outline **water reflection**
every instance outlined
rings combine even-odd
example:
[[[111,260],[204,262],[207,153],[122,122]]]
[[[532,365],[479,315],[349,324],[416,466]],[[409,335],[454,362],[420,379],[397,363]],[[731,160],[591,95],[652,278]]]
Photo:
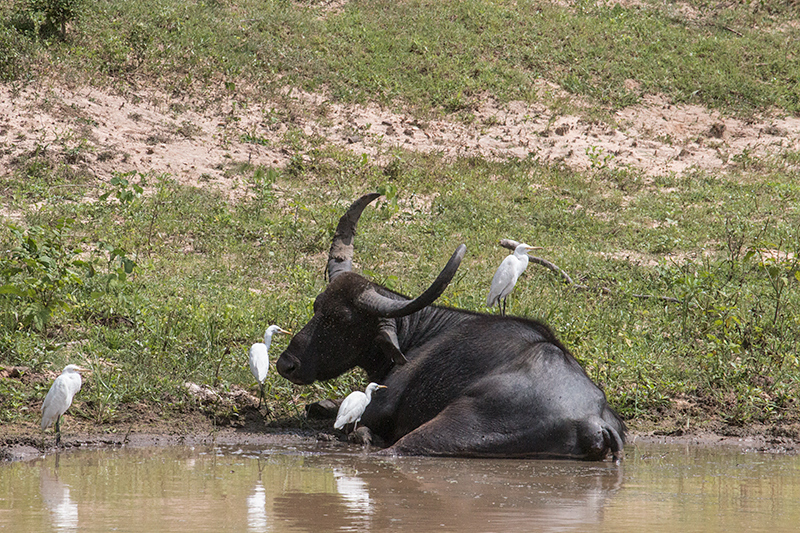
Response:
[[[345,505],[354,517],[358,517],[358,521],[363,523],[364,526],[368,526],[373,512],[373,505],[368,488],[367,483],[356,475],[347,475],[342,468],[334,468],[333,473],[336,485],[336,490],[342,498]]]
[[[346,506],[355,513],[367,515],[372,513],[372,505],[366,483],[357,476],[347,475],[339,468],[334,468],[333,471],[337,491],[343,498]]]
[[[604,507],[623,484],[622,470],[614,465],[557,461],[549,462],[538,461],[433,459],[429,458],[369,459],[359,462],[352,458],[320,455],[304,457],[292,475],[292,483],[284,485],[284,490],[272,499],[276,520],[294,530],[307,531],[331,530],[348,531],[382,530],[394,527],[412,527],[418,530],[476,530],[476,524],[499,524],[507,531],[536,529],[540,531],[564,531],[602,523]]]
[[[248,530],[255,532],[263,532],[267,530],[266,495],[264,487],[260,479],[256,484],[252,493],[247,499],[248,525]]]
[[[78,505],[70,498],[70,486],[58,480],[57,467],[52,472],[50,468],[44,467],[40,471],[40,495],[46,507],[49,509],[52,523],[55,531],[64,532],[76,531],[78,527]]]
[[[58,469],[52,456],[32,463],[0,464],[0,532],[101,531],[249,531],[253,532],[429,530],[448,531],[646,531],[793,530],[800,521],[800,457],[743,454],[738,451],[708,450],[651,445],[630,449],[623,465],[561,461],[485,460],[418,458],[378,458],[347,449],[316,446],[259,450],[215,448],[124,449],[62,453]]]
[[[415,512],[414,522],[423,528],[444,528],[450,530],[480,530],[483,524],[493,530],[493,524],[502,524],[507,530],[568,531],[578,528],[602,523],[604,506],[622,485],[622,469],[612,464],[597,464],[561,461],[468,460],[452,459],[445,461],[430,459],[396,460],[393,465],[395,473],[392,477],[382,475],[369,479],[376,492],[394,492],[397,487],[404,487],[401,500],[396,502],[395,507],[406,508]]]

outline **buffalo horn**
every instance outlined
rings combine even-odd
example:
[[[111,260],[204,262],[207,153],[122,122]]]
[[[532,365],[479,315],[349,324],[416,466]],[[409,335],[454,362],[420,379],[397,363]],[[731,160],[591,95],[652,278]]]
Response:
[[[426,291],[413,300],[398,300],[387,297],[379,293],[374,289],[367,289],[358,299],[359,307],[378,316],[388,318],[395,318],[409,315],[431,304],[443,293],[455,274],[466,251],[466,246],[462,243],[456,250],[444,268]]]
[[[340,219],[332,241],[326,270],[328,275],[329,281],[334,279],[339,273],[352,271],[353,242],[358,221],[365,207],[379,196],[379,193],[369,193],[357,199]]]

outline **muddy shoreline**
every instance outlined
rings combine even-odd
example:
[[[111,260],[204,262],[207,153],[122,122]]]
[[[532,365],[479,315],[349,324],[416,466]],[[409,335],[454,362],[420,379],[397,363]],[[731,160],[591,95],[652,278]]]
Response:
[[[130,431],[109,432],[107,427],[105,431],[65,432],[62,436],[61,448],[56,449],[54,436],[49,432],[43,437],[42,433],[31,428],[20,428],[12,435],[2,435],[7,428],[0,432],[0,461],[29,461],[57,452],[67,453],[78,450],[125,448],[171,447],[175,446],[208,447],[222,446],[265,447],[324,444],[328,450],[339,447],[363,450],[363,445],[348,443],[343,434],[336,432],[316,420],[312,425],[303,427],[271,427],[255,429],[244,427],[207,427],[186,432],[167,429],[163,427],[143,427]],[[686,434],[661,435],[654,432],[634,431],[629,432],[626,447],[627,451],[639,444],[667,444],[691,447],[722,447],[737,448],[743,453],[787,454],[792,455],[800,453],[800,441],[794,438],[765,435],[731,436],[702,431]]]
[[[188,446],[192,447],[237,446],[247,447],[310,446],[318,443],[326,449],[353,447],[362,450],[363,445],[349,443],[346,434],[332,428],[338,405],[337,401],[325,400],[287,410],[257,409],[258,398],[243,389],[235,387],[231,392],[206,396],[195,393],[197,401],[193,406],[176,407],[169,404],[128,404],[118,409],[114,422],[100,423],[79,415],[67,413],[62,421],[62,444],[57,450],[53,429],[42,432],[39,426],[39,417],[24,416],[17,420],[0,425],[0,462],[33,460],[58,451],[65,452],[86,449]],[[744,453],[800,454],[800,422],[780,421],[771,424],[755,423],[741,427],[728,425],[717,415],[707,411],[690,419],[680,408],[662,412],[658,420],[636,419],[625,420],[628,427],[626,448],[647,443],[672,444],[701,447],[737,447]],[[22,410],[38,414],[40,405],[31,403]],[[43,379],[43,376],[26,375],[31,379]]]

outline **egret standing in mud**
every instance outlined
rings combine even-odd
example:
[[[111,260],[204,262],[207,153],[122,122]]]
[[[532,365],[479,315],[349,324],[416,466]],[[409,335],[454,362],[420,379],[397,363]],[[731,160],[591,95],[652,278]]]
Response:
[[[272,340],[272,336],[276,333],[290,334],[290,332],[276,325],[270,325],[267,329],[264,335],[264,343],[256,343],[251,346],[249,352],[249,364],[251,372],[259,384],[260,390],[260,396],[258,408],[260,410],[264,397],[264,388],[269,366],[269,348]]]
[[[349,394],[340,405],[334,425],[334,429],[341,429],[347,424],[354,423],[354,432],[368,404],[370,403],[373,392],[382,388],[388,387],[372,382],[367,387],[365,392],[355,391]]]
[[[43,431],[55,423],[56,442],[56,446],[60,445],[61,436],[60,425],[61,417],[70,406],[76,393],[81,389],[82,384],[81,371],[89,372],[89,370],[74,364],[69,364],[64,368],[62,372],[55,380],[51,386],[46,396],[42,405],[42,416],[41,427]]]
[[[499,302],[502,316],[506,314],[506,299],[513,289],[519,277],[526,269],[529,261],[528,252],[537,249],[542,249],[539,247],[532,247],[526,244],[522,243],[515,248],[514,252],[506,257],[498,268],[493,277],[486,303],[487,307],[492,307]]]

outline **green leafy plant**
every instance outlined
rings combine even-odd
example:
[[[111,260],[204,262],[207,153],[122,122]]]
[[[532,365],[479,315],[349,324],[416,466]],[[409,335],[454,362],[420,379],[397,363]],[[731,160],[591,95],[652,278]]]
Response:
[[[385,197],[385,201],[380,203],[379,207],[387,218],[399,211],[398,200],[398,191],[396,186],[390,183],[386,183],[378,186],[376,191]]]
[[[109,271],[102,277],[104,292],[108,291],[115,285],[124,283],[135,266],[135,262],[127,257],[123,250],[102,243],[97,249],[86,252],[78,246],[69,243],[68,234],[75,221],[70,218],[61,218],[51,227],[33,226],[25,230],[13,225],[8,227],[18,244],[4,257],[0,258],[0,295],[6,299],[6,311],[19,326],[44,331],[56,311],[70,308],[78,302],[78,297],[92,297],[101,293],[80,294],[80,289],[86,286],[88,281],[96,276],[96,264],[101,260],[97,252],[105,251],[109,253]]]
[[[49,36],[57,34],[61,40],[66,40],[67,25],[78,17],[82,8],[83,0],[23,0],[20,11],[29,17],[37,35]]]
[[[608,168],[608,164],[615,156],[609,153],[604,153],[604,148],[594,145],[586,147],[585,151],[590,161],[590,168],[594,171],[599,171]]]
[[[748,256],[757,255],[759,260],[758,265],[767,277],[774,299],[772,322],[777,326],[782,315],[786,312],[785,305],[785,295],[791,283],[800,282],[800,257],[795,253],[783,252],[780,243],[764,243],[764,246],[750,252]],[[768,253],[766,249],[772,249],[773,253]]]
[[[137,175],[136,171],[126,173],[118,173],[113,176],[109,183],[111,187],[108,191],[100,195],[99,199],[106,202],[111,195],[118,200],[120,205],[128,207],[132,205],[136,200],[141,198],[144,189],[141,184],[132,183],[129,178]],[[137,174],[143,179],[144,176]]]
[[[274,188],[280,171],[270,167],[266,168],[262,166],[258,166],[253,173],[251,187],[254,194],[254,198],[256,205],[262,207],[267,205],[274,200],[275,196]]]
[[[56,310],[69,307],[74,300],[71,289],[82,284],[85,276],[89,274],[86,261],[78,258],[81,250],[69,247],[64,240],[65,232],[75,221],[71,219],[60,219],[53,229],[35,226],[26,231],[16,226],[10,226],[10,230],[17,241],[17,246],[10,250],[9,256],[0,258],[0,274],[3,280],[0,293],[13,300],[15,305],[13,313],[16,322],[25,327],[32,327],[38,330],[44,330]]]

